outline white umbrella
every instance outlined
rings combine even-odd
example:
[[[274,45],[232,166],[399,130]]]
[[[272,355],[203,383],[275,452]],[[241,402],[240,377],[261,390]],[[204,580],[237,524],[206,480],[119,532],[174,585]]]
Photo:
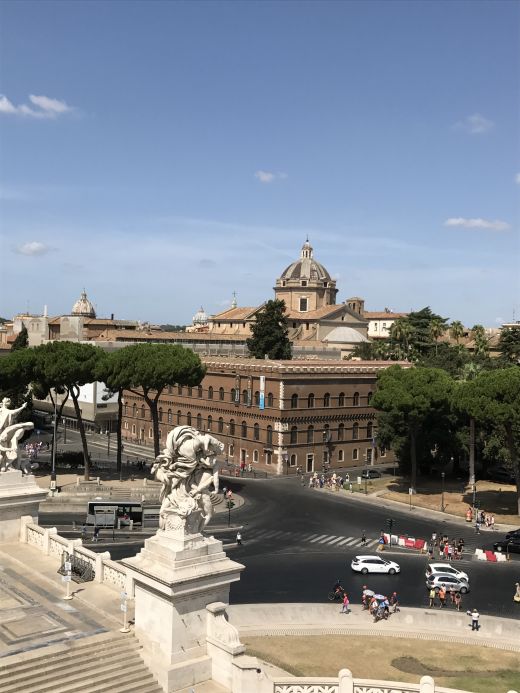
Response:
[[[386,596],[379,594],[375,595],[374,594],[375,599],[379,601],[380,600],[386,600],[387,598]]]
[[[374,591],[373,591],[369,589],[364,589],[363,591],[363,595],[368,596],[374,596]]]

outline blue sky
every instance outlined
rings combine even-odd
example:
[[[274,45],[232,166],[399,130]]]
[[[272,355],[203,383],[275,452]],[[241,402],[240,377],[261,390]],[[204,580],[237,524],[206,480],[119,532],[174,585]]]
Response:
[[[19,311],[68,313],[84,286],[99,315],[185,324],[202,304],[209,314],[228,307],[235,289],[240,305],[256,305],[270,297],[276,276],[297,256],[308,233],[317,259],[337,278],[340,302],[353,295],[364,296],[368,310],[411,310],[429,305],[442,316],[491,327],[520,315],[519,2],[124,2],[3,2],[0,6],[0,141],[1,269],[0,316],[11,317]]]

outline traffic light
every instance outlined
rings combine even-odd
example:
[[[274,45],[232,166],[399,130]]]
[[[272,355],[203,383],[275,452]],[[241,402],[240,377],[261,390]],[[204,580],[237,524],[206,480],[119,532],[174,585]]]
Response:
[[[391,518],[387,518],[386,520],[386,524],[390,532],[391,532],[394,524],[394,520]]]

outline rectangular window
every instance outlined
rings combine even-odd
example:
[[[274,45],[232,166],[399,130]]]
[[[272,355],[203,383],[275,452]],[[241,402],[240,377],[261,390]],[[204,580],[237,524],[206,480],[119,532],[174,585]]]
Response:
[[[359,450],[358,448],[354,448],[352,452],[352,459],[354,460],[358,460],[359,458]]]
[[[259,452],[258,450],[254,450],[253,453],[253,461],[254,463],[258,463],[259,459]]]
[[[134,423],[132,426],[132,434],[134,434],[135,436],[136,432],[136,426]]]
[[[299,303],[299,308],[300,312],[306,312],[308,309],[308,299],[306,298],[301,297]]]
[[[128,429],[129,427],[128,421],[127,423],[126,421],[124,425],[125,429]]]

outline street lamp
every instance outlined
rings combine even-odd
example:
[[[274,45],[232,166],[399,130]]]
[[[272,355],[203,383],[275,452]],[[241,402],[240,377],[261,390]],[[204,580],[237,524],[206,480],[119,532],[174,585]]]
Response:
[[[365,476],[364,480],[365,484],[365,495],[367,495],[367,491],[368,473],[368,455],[366,452],[364,456],[365,466]]]
[[[445,488],[445,472],[441,472],[442,486],[441,508],[441,511],[444,512],[445,510],[444,496]]]
[[[57,434],[57,392],[55,389],[54,404],[53,436],[52,459],[50,489],[53,493],[56,489],[56,456]]]

